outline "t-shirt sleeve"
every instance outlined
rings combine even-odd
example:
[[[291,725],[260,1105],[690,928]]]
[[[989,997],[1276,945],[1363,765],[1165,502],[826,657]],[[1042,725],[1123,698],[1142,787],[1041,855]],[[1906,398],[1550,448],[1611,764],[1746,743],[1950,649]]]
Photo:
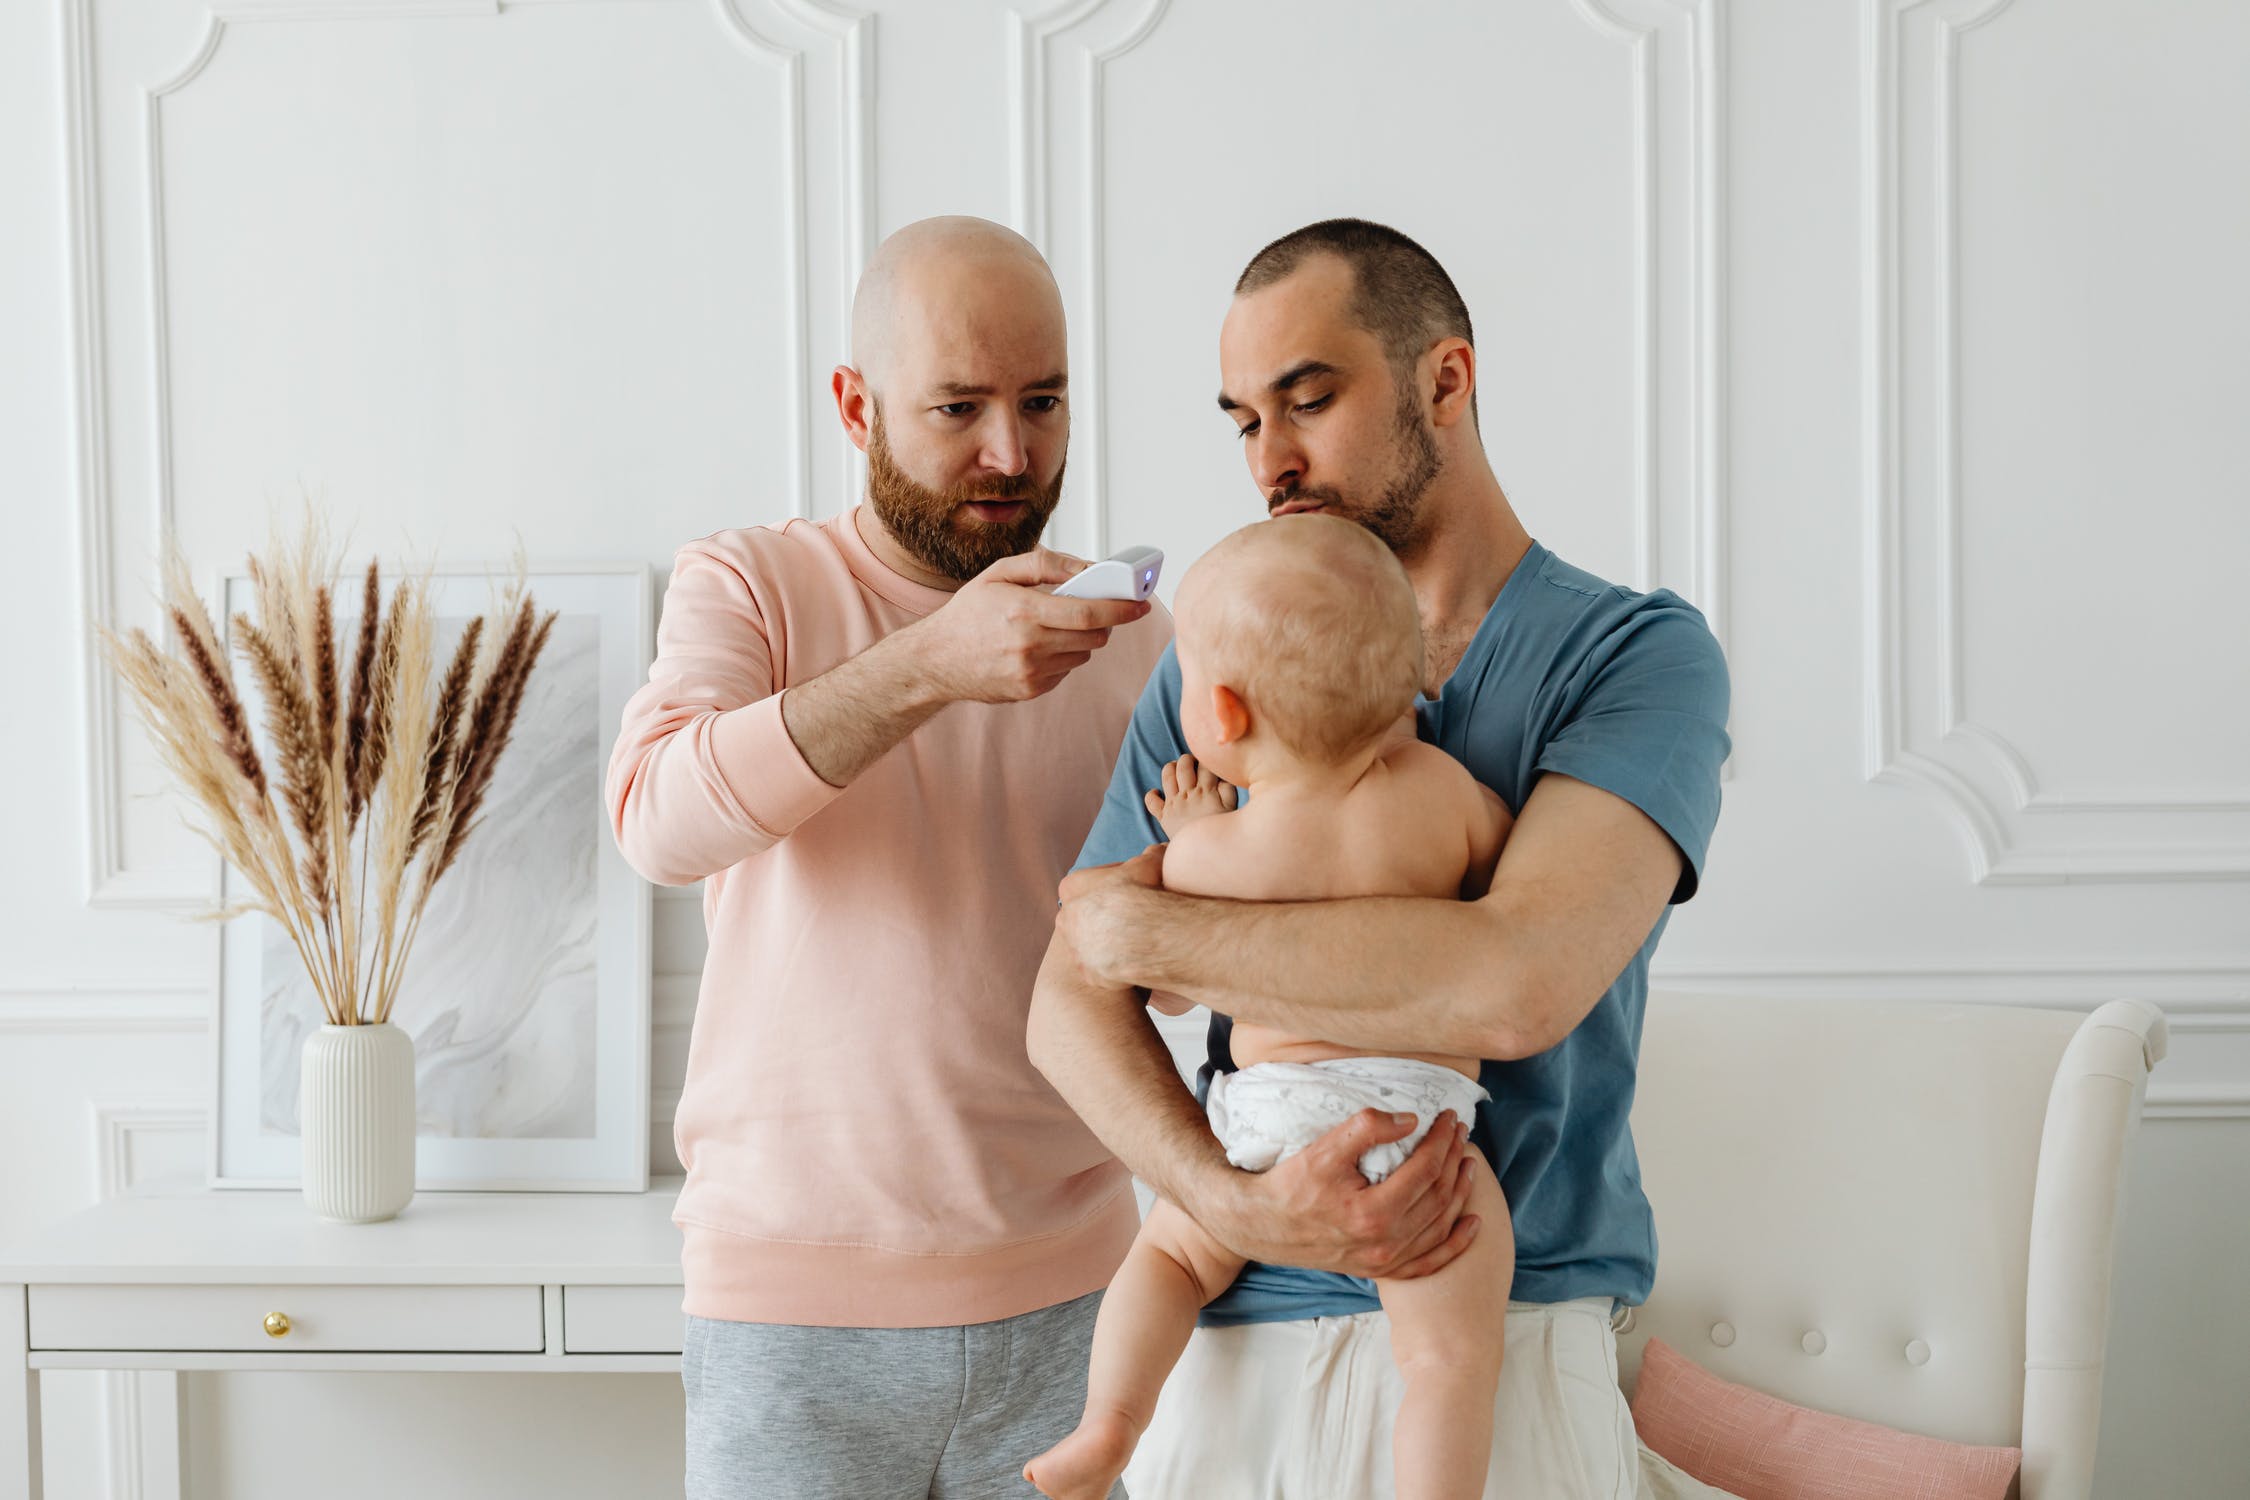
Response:
[[[1115,863],[1135,857],[1151,844],[1166,842],[1161,826],[1144,806],[1145,793],[1159,785],[1163,766],[1187,751],[1179,725],[1181,678],[1174,648],[1168,644],[1146,683],[1129,722],[1101,807],[1073,869]]]
[[[1720,771],[1732,745],[1726,728],[1731,690],[1724,654],[1700,614],[1682,600],[1659,594],[1619,624],[1590,661],[1582,692],[1537,759],[1538,772],[1556,772],[1604,789],[1638,807],[1663,829],[1683,854],[1686,863],[1671,900],[1675,904],[1690,900],[1697,890],[1720,805]]]

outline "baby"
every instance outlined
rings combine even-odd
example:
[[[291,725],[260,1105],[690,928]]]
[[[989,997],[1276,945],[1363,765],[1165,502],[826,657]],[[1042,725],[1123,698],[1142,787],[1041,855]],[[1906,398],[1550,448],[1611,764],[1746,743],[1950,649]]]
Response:
[[[1403,569],[1384,545],[1357,524],[1308,513],[1255,524],[1222,540],[1187,573],[1176,600],[1181,729],[1191,753],[1169,766],[1147,803],[1166,831],[1165,886],[1180,892],[1233,899],[1283,901],[1378,895],[1481,895],[1511,821],[1505,806],[1447,754],[1414,738],[1412,710],[1424,668],[1417,604]],[[1514,1253],[1506,1206],[1490,1167],[1472,1148],[1469,1209],[1483,1224],[1468,1250],[1433,1275],[1377,1283],[1404,1386],[1392,1443],[1399,1500],[1483,1495]],[[1153,1415],[1163,1381],[1184,1349],[1200,1308],[1229,1286],[1244,1264],[1174,1204],[1159,1201],[1107,1291],[1095,1329],[1087,1400],[1079,1428],[1026,1466],[1025,1478],[1055,1500],[1107,1497]],[[1448,1107],[1466,1127],[1482,1099],[1477,1059],[1426,1051],[1382,1054],[1237,1021],[1231,1035],[1238,1072],[1213,1076],[1207,1107],[1212,1130],[1237,1167],[1269,1170],[1363,1107],[1416,1116],[1415,1133],[1362,1155],[1359,1170],[1372,1184],[1396,1168]]]

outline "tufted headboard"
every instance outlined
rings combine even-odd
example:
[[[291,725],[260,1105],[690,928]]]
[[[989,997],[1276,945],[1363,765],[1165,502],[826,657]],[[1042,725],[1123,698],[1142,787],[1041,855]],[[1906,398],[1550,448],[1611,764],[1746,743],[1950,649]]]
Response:
[[[1629,1390],[1647,1337],[1656,1335],[1714,1373],[1804,1405],[1944,1438],[2024,1447],[2023,1500],[2083,1500],[2090,1492],[2125,1146],[2137,1124],[2148,1070],[2165,1050],[2162,1013],[2141,1002],[2113,1001],[2091,1015],[2000,1006],[1747,999],[1658,992],[1650,996],[1632,1125],[1661,1244],[1656,1288],[1620,1337],[1621,1368]]]

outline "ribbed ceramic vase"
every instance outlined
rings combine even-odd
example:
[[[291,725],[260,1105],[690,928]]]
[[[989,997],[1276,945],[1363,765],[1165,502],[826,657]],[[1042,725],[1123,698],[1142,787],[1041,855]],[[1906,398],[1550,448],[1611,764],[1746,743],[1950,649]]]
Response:
[[[415,1179],[415,1097],[414,1050],[410,1036],[386,1021],[368,1025],[325,1025],[306,1039],[302,1055],[300,1107],[303,1194],[310,1209],[322,1218],[354,1224],[393,1218],[413,1198]]]

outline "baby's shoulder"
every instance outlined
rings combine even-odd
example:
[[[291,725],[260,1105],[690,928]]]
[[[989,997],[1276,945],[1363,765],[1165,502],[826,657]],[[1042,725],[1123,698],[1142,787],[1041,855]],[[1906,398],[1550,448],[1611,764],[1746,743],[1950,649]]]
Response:
[[[1380,760],[1383,775],[1364,778],[1352,796],[1368,819],[1394,838],[1401,829],[1414,829],[1426,834],[1441,829],[1461,830],[1479,844],[1501,804],[1459,761],[1435,746],[1416,741],[1387,748]]]
[[[1222,896],[1233,894],[1227,887],[1240,872],[1245,849],[1254,848],[1260,820],[1252,818],[1246,805],[1241,810],[1202,817],[1191,822],[1169,838],[1164,857],[1164,886],[1184,894]]]
[[[1443,804],[1476,797],[1478,785],[1461,762],[1437,747],[1415,739],[1395,745],[1386,750],[1380,759],[1387,772],[1382,785],[1391,795],[1424,798]]]

